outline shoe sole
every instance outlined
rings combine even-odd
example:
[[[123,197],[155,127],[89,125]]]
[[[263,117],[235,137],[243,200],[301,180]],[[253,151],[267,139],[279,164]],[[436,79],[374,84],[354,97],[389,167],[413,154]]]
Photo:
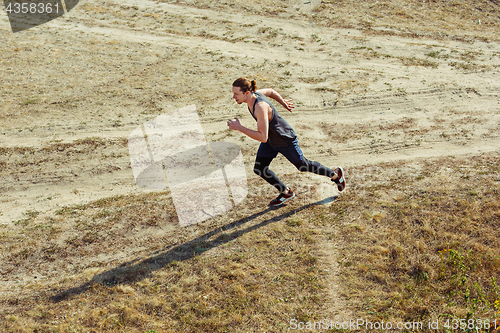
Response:
[[[345,188],[345,183],[344,172],[342,167],[338,167],[338,168],[340,171],[340,176],[338,173],[339,178],[338,178],[334,181],[337,185],[339,192],[342,192]],[[339,188],[339,186],[342,186],[342,189]],[[339,180],[338,181],[338,182],[335,181]]]
[[[295,193],[293,193],[293,195],[291,197],[287,198],[280,203],[278,204],[274,204],[270,203],[269,205],[273,207],[277,207],[282,205],[289,200],[294,198],[295,197]]]

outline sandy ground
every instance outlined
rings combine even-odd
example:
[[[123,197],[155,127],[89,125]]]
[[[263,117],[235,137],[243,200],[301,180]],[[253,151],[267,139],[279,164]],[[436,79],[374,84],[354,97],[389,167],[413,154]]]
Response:
[[[232,101],[231,82],[241,75],[256,79],[260,87],[273,87],[285,97],[295,100],[296,108],[292,114],[281,108],[280,112],[296,130],[305,156],[333,167],[342,164],[351,180],[357,177],[348,173],[351,166],[370,166],[381,162],[403,160],[411,164],[416,159],[447,155],[473,155],[498,150],[500,145],[500,45],[496,42],[417,38],[383,34],[370,34],[354,28],[326,28],[307,20],[290,20],[281,16],[269,17],[235,10],[221,11],[171,3],[129,0],[100,2],[84,1],[62,18],[23,32],[12,34],[5,14],[0,12],[2,81],[0,113],[0,223],[11,225],[35,212],[40,216],[49,215],[65,206],[85,203],[111,196],[144,192],[134,184],[126,140],[131,131],[146,121],[188,105],[196,104],[207,141],[236,142],[242,149],[249,179],[255,177],[251,170],[257,143],[239,133],[227,131],[226,119],[238,115],[246,127],[256,126],[245,108]],[[274,170],[280,174],[296,172],[283,158],[274,162]],[[292,3],[297,12],[307,14],[321,1]],[[324,179],[303,175],[306,184],[321,184]],[[266,188],[269,198],[274,193]]]

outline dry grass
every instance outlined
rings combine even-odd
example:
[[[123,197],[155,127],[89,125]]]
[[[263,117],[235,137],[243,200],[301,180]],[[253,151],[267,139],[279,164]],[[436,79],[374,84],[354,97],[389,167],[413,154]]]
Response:
[[[307,3],[292,3],[285,1],[263,0],[255,1],[250,5],[244,2],[232,0],[215,3],[209,0],[193,1],[183,1],[179,0],[174,3],[202,8],[209,8],[227,12],[246,12],[257,15],[290,19],[310,19],[321,25],[332,27],[357,28],[374,35],[396,35],[419,38],[423,36],[440,39],[452,39],[469,42],[476,40],[498,40],[497,32],[500,21],[499,15],[500,9],[499,5],[496,1],[480,0],[471,1],[457,0],[450,2],[445,0],[421,1],[403,1],[391,0],[375,2],[371,1],[337,0],[323,0],[318,6],[314,7]],[[306,12],[311,9],[311,13]]]
[[[341,294],[348,300],[349,308],[357,318],[391,321],[421,321],[465,318],[494,320],[500,298],[498,279],[500,236],[500,168],[498,153],[466,159],[446,158],[417,162],[413,165],[386,164],[368,168],[358,167],[349,170],[350,190],[330,206],[303,205],[297,200],[278,210],[264,210],[257,205],[261,200],[254,192],[245,202],[245,209],[234,210],[203,224],[177,229],[173,205],[168,193],[110,197],[84,205],[65,207],[50,215],[33,212],[22,223],[2,230],[3,274],[15,279],[22,273],[32,277],[21,295],[2,295],[0,301],[0,328],[6,332],[227,332],[286,332],[292,317],[304,322],[328,318],[327,297],[329,264],[318,258],[318,251],[326,241],[339,243],[336,259],[341,267]],[[40,271],[54,271],[53,275],[33,277],[33,267]]]
[[[350,124],[344,124],[343,126],[336,128],[332,128],[332,126],[328,124],[322,124],[317,126],[323,130],[321,131],[325,134],[331,139],[333,138],[341,142],[346,142],[350,140],[359,140],[373,137],[374,133],[372,128],[369,125],[362,123]]]
[[[451,2],[443,0],[427,1],[401,1],[391,0],[379,2],[365,1],[341,0],[337,1],[322,1],[320,5],[314,9],[315,13],[314,20],[330,26],[341,26],[351,28],[364,28],[367,33],[391,35],[398,35],[419,38],[425,36],[436,38],[449,38],[463,41],[486,40],[498,40],[496,34],[500,21],[499,14],[500,8],[497,2],[484,0],[471,1],[459,0]],[[357,8],[353,12],[352,8]]]
[[[339,260],[343,268],[342,278],[351,295],[355,295],[358,311],[367,315],[373,320],[400,321],[427,321],[431,319],[480,319],[493,321],[495,317],[495,303],[500,300],[499,278],[500,256],[498,250],[500,246],[500,166],[497,153],[488,156],[474,157],[470,159],[446,158],[425,162],[415,167],[391,164],[380,166],[376,173],[355,179],[354,187],[348,195],[344,196],[338,208],[346,212],[339,227],[346,243]],[[384,171],[398,169],[396,174]],[[350,170],[355,173],[362,170]]]
[[[356,94],[361,95],[365,94],[368,90],[369,82],[350,79],[348,80],[343,80],[338,80],[326,86],[323,84],[319,87],[315,87],[311,90],[318,92],[322,92],[330,94],[332,93],[336,94],[332,96],[329,96],[338,102],[338,99],[350,94]]]
[[[29,184],[36,184],[46,181],[50,183],[58,183],[75,180],[79,177],[83,177],[102,174],[118,170],[122,167],[128,167],[128,158],[127,141],[120,139],[105,139],[90,137],[67,143],[55,142],[39,148],[27,147],[0,147],[0,165],[4,166],[0,172],[5,176],[0,179],[0,189],[22,188]],[[78,175],[66,166],[75,163],[82,165]]]
[[[317,127],[321,128],[322,132],[332,140],[343,142],[348,142],[352,140],[371,142],[372,147],[376,143],[383,143],[389,148],[393,148],[399,144],[409,143],[410,142],[417,143],[425,139],[431,129],[421,126],[417,126],[418,122],[415,118],[402,117],[401,119],[392,120],[373,126],[364,123],[344,124],[340,127],[331,128],[333,126],[326,124],[318,124]],[[397,138],[395,143],[395,138]]]
[[[305,321],[316,318],[325,301],[326,263],[319,262],[315,253],[323,235],[319,224],[308,216],[317,216],[316,207],[298,205],[277,210],[258,210],[256,196],[250,198],[252,215],[231,211],[234,222],[227,224],[225,219],[215,219],[212,223],[180,229],[171,228],[176,222],[172,201],[167,192],[138,196],[120,196],[103,199],[84,205],[63,207],[51,216],[31,216],[20,226],[6,229],[2,236],[2,253],[6,256],[2,272],[16,279],[24,273],[33,280],[25,286],[22,297],[2,295],[0,303],[1,330],[5,332],[173,332],[282,331],[292,317]],[[32,276],[32,266],[41,272],[57,272],[52,277]]]

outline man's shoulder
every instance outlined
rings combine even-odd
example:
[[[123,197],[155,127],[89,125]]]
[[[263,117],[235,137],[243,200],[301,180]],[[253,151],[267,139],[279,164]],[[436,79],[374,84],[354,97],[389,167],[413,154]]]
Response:
[[[258,93],[262,95],[267,97],[270,96],[273,90],[274,89],[268,88],[264,88],[256,90],[256,93]]]
[[[269,102],[262,99],[257,99],[255,106],[255,110],[261,109],[266,110],[271,106]]]
[[[272,106],[272,103],[270,99],[268,97],[270,96],[268,96],[261,91],[265,89],[263,89],[260,91],[258,90],[254,92],[256,96],[256,104],[259,104],[264,103],[267,105]]]

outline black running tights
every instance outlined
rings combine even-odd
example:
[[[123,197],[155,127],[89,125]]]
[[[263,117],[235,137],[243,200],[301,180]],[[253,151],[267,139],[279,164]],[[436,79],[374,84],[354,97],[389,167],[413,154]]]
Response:
[[[269,169],[269,165],[274,158],[262,157],[256,157],[254,168],[253,172],[261,177],[281,192],[285,191],[287,187],[277,176],[273,171]],[[304,157],[298,164],[294,164],[297,169],[302,172],[311,172],[319,175],[326,176],[330,178],[335,176],[335,171],[323,165],[318,162],[309,160]]]

